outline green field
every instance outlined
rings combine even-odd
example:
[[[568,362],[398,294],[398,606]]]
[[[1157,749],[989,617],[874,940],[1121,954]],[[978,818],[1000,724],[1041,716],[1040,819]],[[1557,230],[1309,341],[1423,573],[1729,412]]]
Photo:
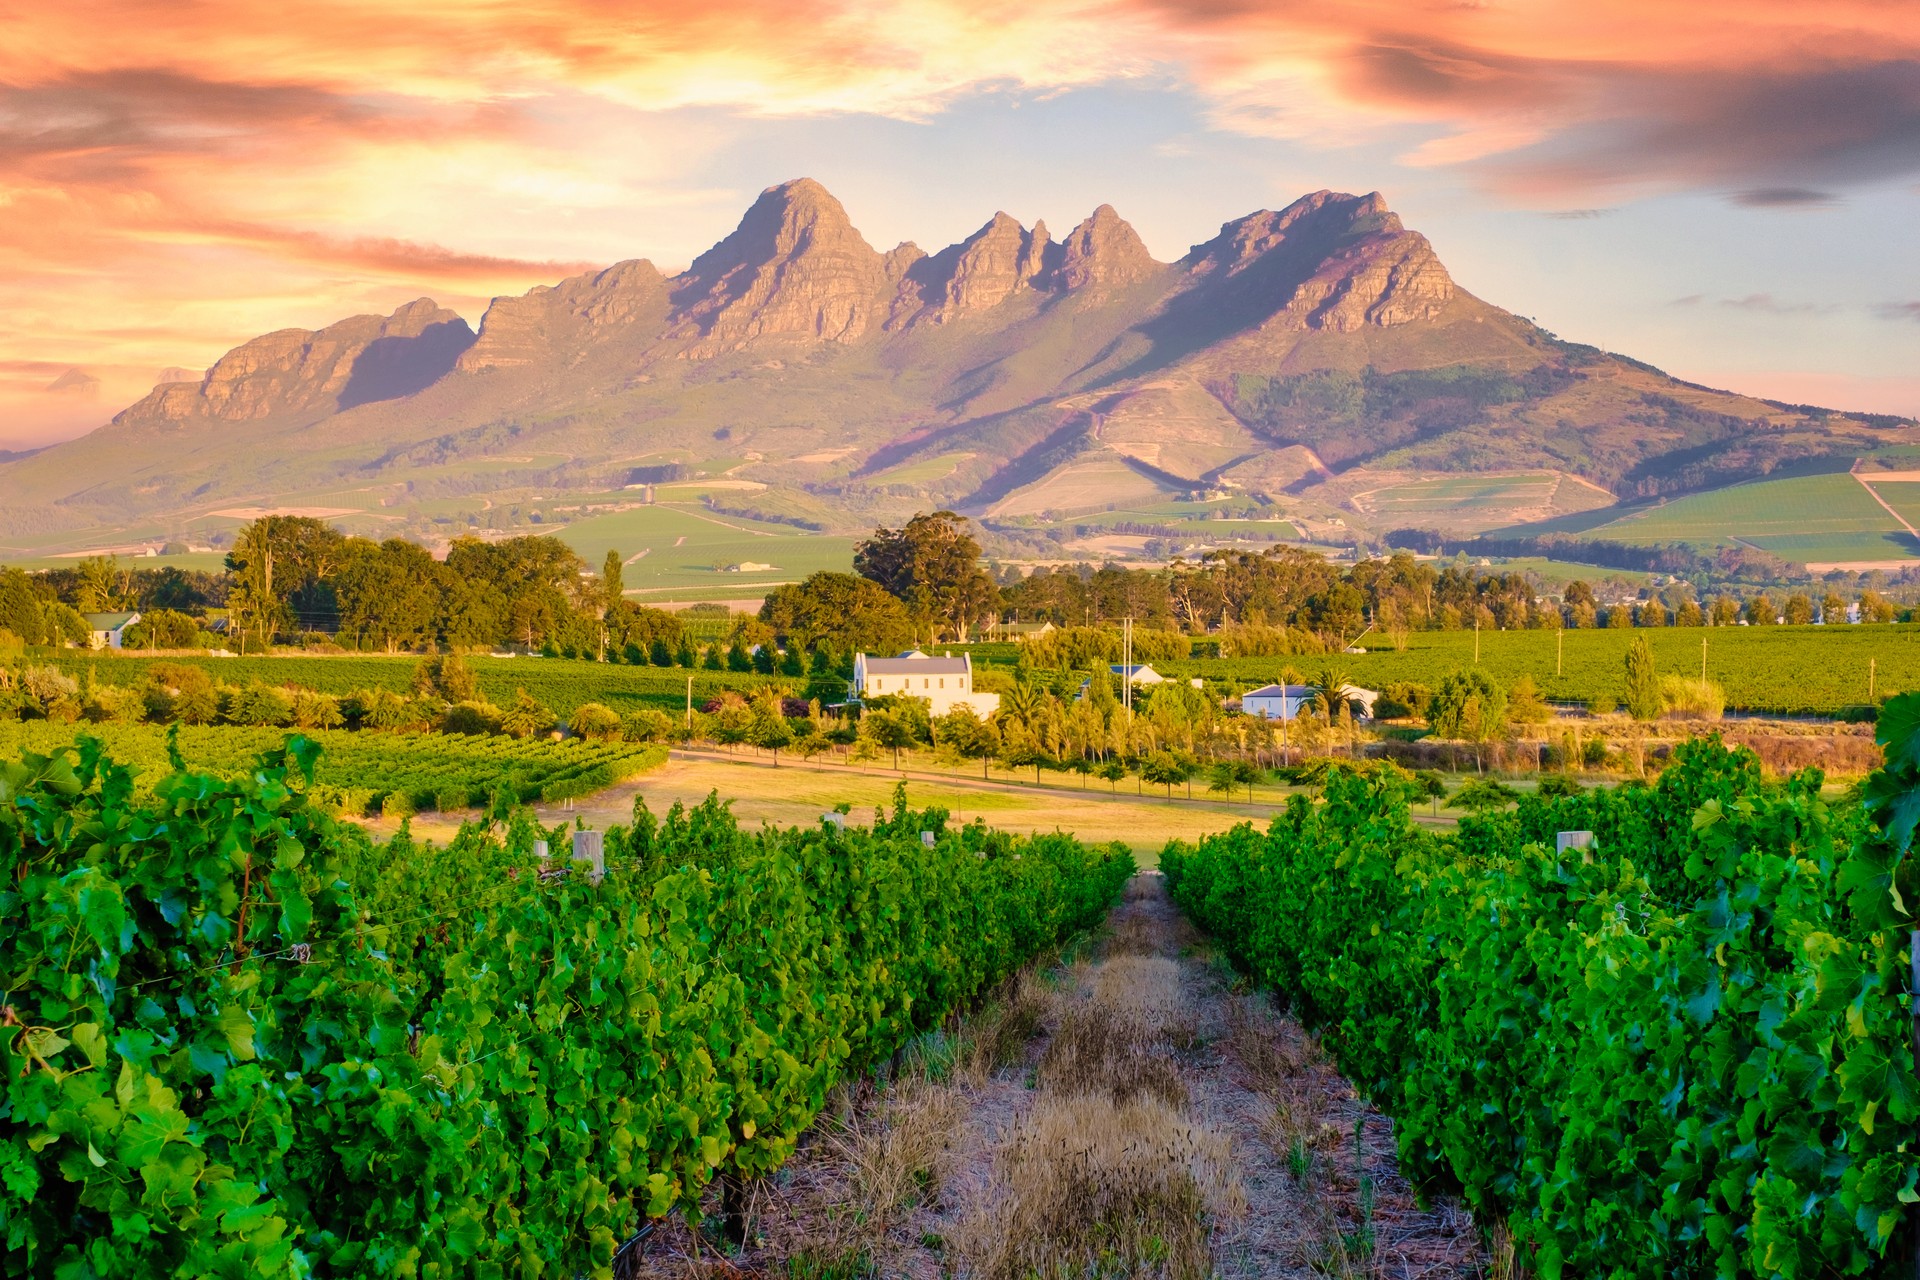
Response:
[[[485,697],[497,705],[507,705],[522,688],[563,719],[584,702],[601,702],[621,713],[645,707],[671,711],[683,709],[691,675],[696,706],[728,689],[749,690],[768,684],[784,687],[798,683],[789,678],[740,673],[630,666],[537,657],[499,658],[477,656],[466,659]],[[50,661],[85,682],[89,677],[103,684],[138,686],[146,682],[148,668],[158,660],[201,667],[227,684],[293,685],[339,696],[360,688],[382,688],[405,693],[410,687],[420,658],[364,655],[155,659],[101,655],[66,649]]]
[[[411,811],[452,811],[485,804],[497,786],[509,786],[521,802],[554,801],[595,793],[665,761],[665,748],[630,743],[510,738],[499,736],[221,726],[178,726],[177,747],[187,767],[226,776],[251,774],[260,755],[277,751],[296,731],[322,746],[313,781],[330,804],[354,816]],[[13,758],[23,749],[44,754],[86,736],[101,740],[113,761],[137,768],[136,786],[144,786],[168,772],[168,726],[141,724],[74,725],[42,721],[0,721],[0,757]],[[405,796],[405,805],[389,804],[387,796]]]
[[[1533,473],[1517,475],[1461,475],[1411,482],[1378,490],[1368,496],[1368,504],[1384,519],[1403,519],[1417,523],[1422,516],[1484,505],[1506,507],[1545,504],[1551,501],[1557,477],[1552,473]]]
[[[618,551],[627,562],[622,577],[627,588],[716,588],[742,596],[762,594],[772,585],[799,580],[819,570],[850,570],[854,539],[814,533],[743,517],[710,513],[689,505],[662,503],[586,518],[557,531],[557,535],[597,569],[609,549]],[[727,572],[729,566],[743,563],[768,564],[773,568],[750,572]]]
[[[1920,687],[1920,625],[1789,626],[1549,631],[1485,632],[1479,638],[1480,664],[1503,684],[1528,674],[1551,700],[1585,701],[1597,695],[1623,696],[1625,651],[1636,637],[1647,638],[1660,671],[1699,676],[1705,641],[1707,676],[1725,687],[1728,709],[1789,714],[1830,714],[1868,701],[1871,662],[1875,698]],[[1404,652],[1382,649],[1352,656],[1191,660],[1153,664],[1166,676],[1197,676],[1249,685],[1277,680],[1287,665],[1310,679],[1323,665],[1337,665],[1357,684],[1378,690],[1397,680],[1432,685],[1449,672],[1474,665],[1475,635],[1471,632],[1415,632]],[[1556,639],[1565,636],[1560,675],[1556,675]]]
[[[1579,516],[1499,531],[1494,535],[1560,532],[1579,533],[1596,539],[1635,544],[1684,543],[1705,547],[1744,543],[1798,562],[1828,563],[1920,559],[1920,545],[1853,475],[1843,472],[1795,476],[1736,485],[1639,508],[1601,523]]]

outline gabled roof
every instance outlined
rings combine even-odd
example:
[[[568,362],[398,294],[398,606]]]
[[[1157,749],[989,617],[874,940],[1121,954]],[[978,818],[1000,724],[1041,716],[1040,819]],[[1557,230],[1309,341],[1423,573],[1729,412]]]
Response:
[[[1242,699],[1257,697],[1279,698],[1283,696],[1296,699],[1310,698],[1318,691],[1312,686],[1294,684],[1288,685],[1270,684],[1244,693]]]
[[[964,675],[971,669],[967,657],[931,657],[916,650],[889,659],[861,654],[859,660],[867,674],[930,675]]]
[[[1159,674],[1148,664],[1110,664],[1110,671],[1114,674],[1132,676],[1144,673]]]
[[[140,615],[136,612],[116,612],[112,613],[91,613],[84,616],[91,629],[97,631],[110,631],[119,629],[136,621]]]

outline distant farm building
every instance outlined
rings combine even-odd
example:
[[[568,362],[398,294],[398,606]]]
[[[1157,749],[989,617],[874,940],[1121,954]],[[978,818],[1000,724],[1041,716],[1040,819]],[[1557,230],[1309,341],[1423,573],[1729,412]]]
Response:
[[[996,623],[987,626],[985,634],[989,640],[1023,640],[1053,633],[1056,629],[1051,621]]]
[[[118,649],[123,647],[123,639],[126,629],[139,622],[142,616],[137,612],[117,612],[113,613],[97,613],[84,615],[90,629],[90,646],[95,649]]]
[[[932,716],[941,716],[964,705],[984,719],[998,710],[999,694],[976,691],[970,655],[933,657],[919,650],[909,650],[891,658],[858,654],[855,659],[854,683],[860,699],[888,696],[903,696],[927,699]]]

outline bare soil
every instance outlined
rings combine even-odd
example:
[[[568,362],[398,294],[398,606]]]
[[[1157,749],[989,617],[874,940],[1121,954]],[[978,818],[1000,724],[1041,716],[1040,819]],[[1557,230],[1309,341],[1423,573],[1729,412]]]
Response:
[[[623,1260],[620,1273],[643,1277],[759,1276],[822,1280],[886,1277],[1048,1280],[1123,1277],[1187,1280],[1327,1276],[1438,1278],[1504,1274],[1466,1210],[1441,1196],[1422,1207],[1397,1168],[1391,1122],[1358,1097],[1305,1030],[1239,981],[1172,907],[1157,874],[1138,876],[1100,935],[1020,976],[972,1016],[923,1040],[887,1073],[842,1088],[779,1174],[753,1189],[744,1247],[672,1219]]]

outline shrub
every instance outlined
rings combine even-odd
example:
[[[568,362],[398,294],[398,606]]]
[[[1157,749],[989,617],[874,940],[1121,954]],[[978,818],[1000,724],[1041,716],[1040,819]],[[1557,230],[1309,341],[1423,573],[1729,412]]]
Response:
[[[1666,713],[1701,719],[1717,720],[1722,717],[1725,705],[1725,692],[1717,682],[1686,677],[1670,673],[1660,679],[1660,705]]]
[[[568,728],[578,737],[593,739],[611,738],[620,733],[622,726],[620,715],[604,705],[596,702],[588,702],[580,705],[569,719]]]
[[[675,733],[676,725],[665,713],[652,709],[643,709],[629,713],[620,720],[620,736],[627,742],[658,742],[671,740]]]
[[[501,731],[502,713],[499,708],[483,700],[466,700],[449,707],[441,717],[440,728],[444,733],[472,735],[490,735]]]

